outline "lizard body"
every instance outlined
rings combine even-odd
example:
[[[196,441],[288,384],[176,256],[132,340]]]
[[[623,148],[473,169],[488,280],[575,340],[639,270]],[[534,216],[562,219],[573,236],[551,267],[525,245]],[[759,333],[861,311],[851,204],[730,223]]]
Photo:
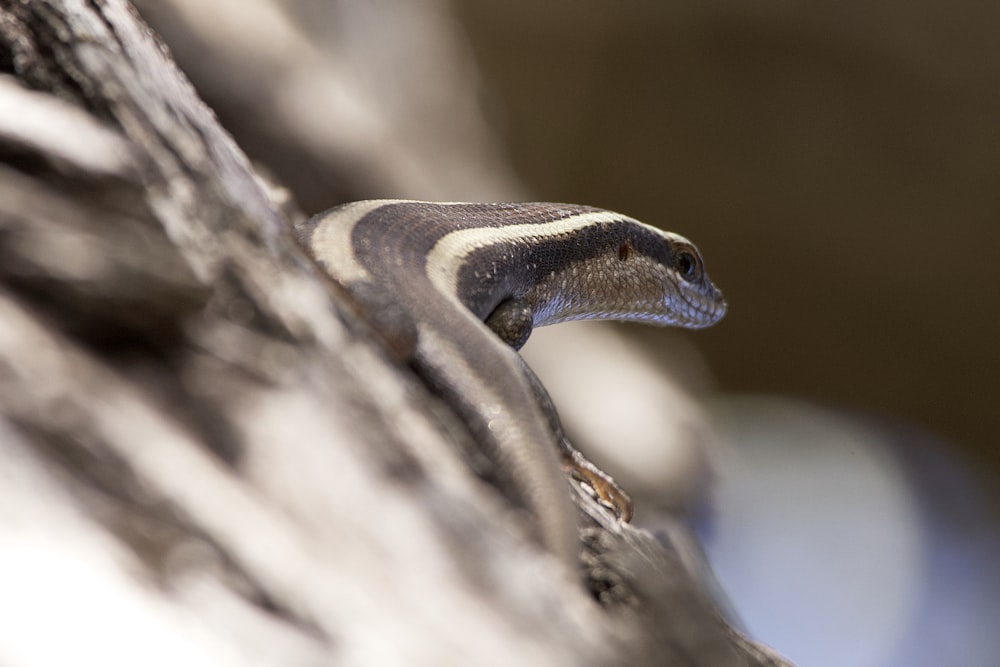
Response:
[[[699,251],[687,239],[610,211],[569,204],[535,203],[489,204],[375,200],[349,203],[317,215],[297,228],[297,235],[320,265],[364,307],[377,328],[397,340],[421,378],[456,411],[497,469],[496,477],[534,517],[539,541],[572,567],[577,549],[576,521],[562,467],[589,483],[626,521],[632,512],[627,496],[567,442],[545,389],[517,353],[534,327],[575,319],[641,320],[655,324],[698,328],[712,325],[726,313],[725,301],[706,275]]]

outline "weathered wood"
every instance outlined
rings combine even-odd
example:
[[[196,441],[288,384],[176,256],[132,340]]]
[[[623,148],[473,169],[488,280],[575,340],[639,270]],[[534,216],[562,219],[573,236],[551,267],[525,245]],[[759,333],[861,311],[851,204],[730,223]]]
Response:
[[[586,542],[582,580],[530,546],[502,495],[472,475],[462,453],[472,445],[452,414],[379,348],[292,241],[288,225],[298,214],[279,189],[266,185],[172,62],[165,49],[124,0],[2,0],[0,9],[0,146],[0,608],[0,663],[40,665],[98,661],[108,664],[591,664],[781,664],[731,631],[676,556],[646,533],[618,525],[581,493]]]

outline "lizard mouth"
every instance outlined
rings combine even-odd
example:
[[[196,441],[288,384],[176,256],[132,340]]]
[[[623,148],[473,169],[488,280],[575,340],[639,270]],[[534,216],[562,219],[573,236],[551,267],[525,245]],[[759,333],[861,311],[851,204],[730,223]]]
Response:
[[[710,283],[703,288],[681,289],[680,295],[689,308],[686,309],[687,325],[691,328],[702,328],[710,326],[722,319],[728,308],[727,304],[721,292]]]

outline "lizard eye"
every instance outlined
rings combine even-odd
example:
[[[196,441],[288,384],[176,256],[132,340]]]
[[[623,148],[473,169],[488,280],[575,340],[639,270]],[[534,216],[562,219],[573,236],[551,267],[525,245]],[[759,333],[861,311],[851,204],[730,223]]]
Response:
[[[682,252],[678,257],[678,266],[682,274],[690,278],[693,275],[695,266],[695,261],[692,255],[687,252]]]
[[[689,250],[682,250],[677,253],[675,261],[678,270],[685,279],[692,280],[697,278],[700,272],[700,263],[698,258],[695,253]]]

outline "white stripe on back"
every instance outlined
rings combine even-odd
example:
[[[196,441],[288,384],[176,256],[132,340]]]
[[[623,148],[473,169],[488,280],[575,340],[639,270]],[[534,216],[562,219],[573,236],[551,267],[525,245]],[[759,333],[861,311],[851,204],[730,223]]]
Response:
[[[358,281],[371,281],[371,275],[357,258],[352,241],[353,230],[359,221],[370,212],[384,205],[406,201],[386,199],[353,202],[321,220],[314,231],[310,241],[311,249],[315,257],[322,262],[327,271],[336,279],[345,285]]]
[[[450,296],[457,296],[457,278],[467,258],[473,252],[496,244],[534,238],[546,238],[574,232],[596,223],[630,222],[648,229],[660,236],[670,240],[685,240],[680,236],[637,221],[624,215],[609,211],[592,211],[546,222],[530,224],[519,224],[501,227],[480,227],[457,230],[449,233],[438,240],[427,256],[426,265],[427,275],[438,290]]]

